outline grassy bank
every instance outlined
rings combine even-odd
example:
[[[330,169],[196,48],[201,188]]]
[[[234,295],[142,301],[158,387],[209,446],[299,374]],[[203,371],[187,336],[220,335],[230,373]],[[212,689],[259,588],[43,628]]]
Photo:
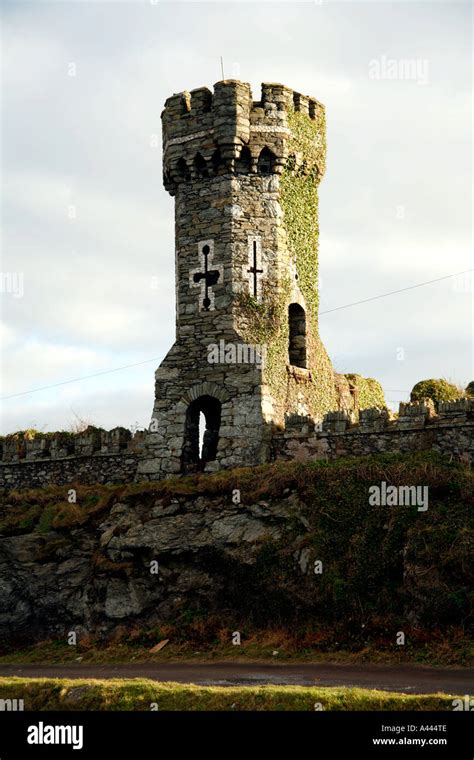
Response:
[[[145,506],[152,506],[158,498],[168,505],[173,498],[204,496],[211,497],[228,496],[238,488],[242,505],[255,503],[262,499],[280,499],[287,489],[296,491],[315,510],[321,501],[327,507],[336,506],[338,510],[349,509],[348,514],[354,516],[360,501],[367,517],[367,484],[378,483],[382,477],[393,484],[423,483],[433,490],[432,501],[456,507],[463,514],[467,505],[472,505],[472,490],[474,475],[472,469],[433,452],[416,452],[411,453],[388,453],[354,458],[350,457],[330,461],[284,462],[221,471],[217,473],[176,476],[160,481],[147,481],[122,485],[83,485],[77,482],[66,485],[47,485],[42,488],[18,490],[0,489],[0,534],[6,536],[35,532],[43,535],[52,529],[60,530],[87,525],[97,525],[117,502],[139,503]],[[77,504],[68,503],[68,488],[74,488],[77,493]],[[416,515],[416,508],[406,510],[406,515]],[[210,501],[209,508],[219,507],[219,503]]]
[[[3,607],[30,611],[16,626],[4,626],[0,643],[0,662],[148,662],[177,659],[205,661],[219,659],[411,663],[466,666],[472,663],[472,642],[469,637],[474,603],[472,559],[474,472],[430,451],[413,454],[387,454],[325,462],[278,462],[270,465],[125,485],[77,485],[77,503],[68,503],[66,485],[15,492],[0,491],[0,539],[4,539],[3,587],[16,589]],[[416,506],[379,507],[369,504],[370,488],[383,482],[399,487],[421,486],[429,491],[429,509],[420,512]],[[177,522],[183,526],[183,546],[169,541]],[[76,647],[66,645],[68,630],[79,630]],[[242,526],[256,532],[256,539],[240,541]],[[112,594],[111,614],[104,612],[108,589],[120,589]],[[159,578],[150,574],[150,559],[159,559]],[[155,656],[149,651],[166,638],[170,643]],[[232,646],[232,632],[240,632],[241,646]],[[125,613],[114,614],[114,605],[126,603]],[[85,617],[82,595],[92,600]],[[234,489],[240,492],[240,504],[233,506]],[[405,644],[398,646],[398,632],[405,634]],[[214,523],[223,530],[214,538]],[[68,609],[67,620],[57,610]]]
[[[150,631],[148,641],[144,641],[148,632],[140,631],[139,641],[134,641],[133,632],[123,639],[101,642],[89,638],[80,640],[76,646],[69,646],[64,639],[45,641],[26,646],[0,646],[0,664],[71,664],[79,662],[86,664],[154,663],[176,661],[204,662],[223,661],[314,662],[409,664],[423,664],[433,666],[472,666],[474,659],[474,644],[462,630],[453,630],[448,633],[440,631],[430,639],[420,635],[419,640],[408,640],[406,646],[383,647],[377,643],[357,649],[333,648],[328,649],[324,644],[320,647],[310,641],[301,641],[284,630],[249,632],[248,638],[243,638],[241,646],[234,646],[219,640],[178,642],[173,640],[173,630],[171,625],[153,637]],[[152,645],[166,638],[170,638],[170,642],[159,652],[151,654]]]
[[[24,711],[37,710],[149,711],[153,709],[163,711],[312,711],[321,709],[338,711],[373,710],[403,710],[439,711],[452,710],[453,695],[438,694],[414,695],[357,688],[285,686],[236,687],[209,687],[171,683],[158,683],[148,679],[119,679],[101,680],[0,678],[0,699],[24,699]]]

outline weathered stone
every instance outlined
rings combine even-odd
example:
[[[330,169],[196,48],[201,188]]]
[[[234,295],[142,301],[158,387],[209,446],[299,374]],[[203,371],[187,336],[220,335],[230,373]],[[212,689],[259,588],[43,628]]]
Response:
[[[286,293],[284,284],[292,263],[281,200],[280,175],[287,158],[288,113],[295,108],[310,121],[315,118],[315,101],[304,96],[282,86],[262,84],[262,103],[254,103],[249,85],[235,80],[216,83],[213,93],[201,87],[195,96],[184,93],[167,100],[162,117],[164,154],[163,163],[164,186],[175,198],[176,246],[177,340],[156,372],[155,405],[153,412],[157,435],[147,440],[146,456],[138,468],[138,477],[151,478],[199,468],[209,471],[236,465],[251,465],[269,458],[269,426],[295,405],[312,406],[310,386],[300,392],[306,400],[294,398],[301,378],[290,375],[287,411],[273,396],[266,381],[266,367],[222,358],[210,364],[208,346],[222,337],[226,345],[242,345],[246,315],[236,296],[248,296],[263,304],[266,290],[290,302],[304,303],[304,297],[294,276],[291,293]],[[210,433],[201,452],[199,446],[198,425],[200,412]],[[313,316],[311,351],[322,353]],[[332,369],[326,356],[324,367],[327,383],[334,384]],[[305,354],[306,338],[297,335],[297,350]],[[320,105],[319,137],[323,146],[324,122]],[[284,367],[291,359],[284,350],[277,360]],[[239,411],[227,428],[222,421],[235,410]],[[177,417],[176,403],[184,399],[184,412]],[[300,173],[310,172],[301,160]],[[315,258],[313,278],[316,283],[317,271]],[[320,175],[314,177],[315,194]],[[243,447],[242,438],[252,443]]]
[[[233,505],[229,495],[192,495],[175,497],[168,503],[144,492],[142,496],[131,495],[108,511],[98,529],[93,521],[74,529],[0,537],[0,635],[3,641],[65,637],[72,629],[79,635],[107,635],[122,625],[147,628],[176,621],[181,612],[195,607],[219,615],[239,614],[239,608],[229,608],[231,593],[247,591],[246,585],[239,589],[240,578],[246,583],[251,578],[258,595],[248,601],[257,607],[264,603],[266,594],[284,593],[286,601],[298,614],[314,620],[314,606],[322,590],[312,574],[312,562],[319,557],[314,554],[314,539],[328,531],[325,499],[316,507],[313,496],[286,487],[284,494],[249,504]],[[403,585],[404,613],[415,621],[434,598],[433,581],[438,591],[445,587],[450,594],[449,573],[443,578],[427,574],[432,559],[418,557],[416,531],[399,531],[391,541],[403,541],[397,551],[404,564]],[[344,532],[348,553],[353,534],[349,526]],[[276,559],[275,574],[267,573],[269,557]],[[411,541],[411,556],[405,561],[402,548]],[[158,561],[158,573],[150,573],[150,560]],[[350,433],[328,436],[333,440],[347,439]],[[380,528],[386,524],[386,517],[380,514]],[[320,609],[317,620],[325,611]]]

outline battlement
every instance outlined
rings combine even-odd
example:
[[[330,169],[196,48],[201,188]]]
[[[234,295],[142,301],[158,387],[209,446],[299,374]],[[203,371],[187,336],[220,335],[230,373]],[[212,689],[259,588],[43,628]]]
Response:
[[[138,454],[143,448],[146,432],[142,431],[137,431],[134,436],[127,428],[118,427],[108,431],[98,428],[90,427],[82,433],[72,434],[61,431],[49,434],[38,434],[33,437],[29,437],[28,433],[17,433],[0,439],[0,463],[7,463],[40,460],[58,460],[70,457],[117,454],[127,452]]]
[[[439,405],[437,413],[431,400],[411,403],[401,403],[397,417],[387,408],[375,408],[360,410],[358,421],[353,412],[341,410],[328,413],[318,423],[310,418],[294,415],[287,418],[285,429],[272,431],[272,460],[326,460],[351,456],[366,456],[371,454],[425,451],[434,451],[466,464],[474,463],[474,398],[465,398]]]
[[[428,399],[421,402],[400,403],[397,417],[386,408],[370,408],[360,410],[358,420],[355,417],[353,412],[344,410],[333,411],[326,414],[319,425],[308,418],[295,416],[287,419],[285,430],[280,435],[290,437],[313,433],[317,434],[352,433],[356,434],[385,431],[393,431],[414,430],[422,428],[439,427],[474,423],[474,398],[463,398],[452,402],[440,403],[437,413],[432,401]]]
[[[319,423],[311,418],[300,415],[287,416],[285,430],[273,434],[278,438],[325,437],[337,434],[355,434],[381,432],[390,432],[470,425],[474,425],[474,398],[464,398],[448,403],[440,403],[437,413],[431,401],[400,403],[398,418],[385,408],[369,408],[360,411],[358,421],[352,411],[340,410],[327,413]],[[68,458],[119,454],[128,452],[139,456],[143,453],[147,431],[137,431],[133,436],[130,430],[119,426],[109,431],[91,427],[83,432],[75,434],[60,432],[30,436],[26,433],[19,433],[0,438],[0,463],[4,464],[44,460],[58,460]]]
[[[174,196],[179,184],[226,174],[280,174],[288,157],[287,142],[291,132],[288,119],[289,112],[302,113],[317,126],[318,136],[322,145],[324,138],[324,106],[315,99],[297,92],[281,84],[263,83],[260,101],[253,101],[250,85],[236,80],[224,80],[215,84],[213,93],[205,87],[176,94],[167,99],[162,114],[163,142],[163,179],[166,189]],[[305,162],[298,157],[298,171],[303,173],[314,169],[305,167]]]
[[[282,460],[332,459],[349,456],[365,456],[373,453],[432,450],[467,464],[474,462],[474,398],[466,398],[440,405],[435,414],[431,402],[400,404],[400,413],[397,418],[388,409],[378,408],[360,410],[358,422],[353,412],[341,410],[328,413],[320,421],[301,415],[288,415],[284,430],[274,429],[271,442],[271,459]],[[32,437],[26,431],[0,438],[0,487],[10,489],[41,487],[51,482],[57,485],[76,483],[128,483],[140,479],[139,464],[146,459],[146,431],[139,431],[134,434],[121,426],[108,431],[91,427],[79,434],[64,433],[38,434]]]

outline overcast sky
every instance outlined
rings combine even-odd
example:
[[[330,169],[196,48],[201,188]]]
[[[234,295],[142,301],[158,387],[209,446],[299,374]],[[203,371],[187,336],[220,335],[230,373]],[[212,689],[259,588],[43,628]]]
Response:
[[[174,260],[173,201],[161,186],[161,113],[165,99],[171,94],[221,80],[220,55],[224,58],[225,76],[250,82],[257,100],[261,81],[281,82],[326,104],[328,125],[328,169],[320,188],[320,262],[322,311],[470,268],[471,199],[471,7],[469,3],[197,2],[36,2],[3,3],[2,118],[2,397],[148,360],[142,365],[3,401],[2,433],[33,426],[46,431],[69,427],[76,415],[102,427],[148,425],[152,410],[155,369],[174,340]],[[472,278],[444,281],[321,316],[321,335],[337,370],[379,378],[391,403],[406,399],[414,383],[426,377],[445,377],[465,386],[472,377]]]

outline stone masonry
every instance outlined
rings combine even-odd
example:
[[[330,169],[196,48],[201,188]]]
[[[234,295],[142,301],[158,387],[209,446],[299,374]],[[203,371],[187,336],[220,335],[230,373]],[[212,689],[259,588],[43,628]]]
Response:
[[[36,487],[52,483],[105,483],[163,479],[175,474],[254,465],[278,459],[329,458],[386,451],[436,450],[470,463],[473,457],[473,399],[440,406],[437,415],[429,404],[401,404],[398,420],[385,409],[382,388],[375,380],[335,373],[318,332],[318,188],[326,166],[325,108],[317,101],[278,84],[263,84],[260,101],[253,101],[250,85],[234,80],[218,82],[212,91],[202,88],[168,97],[163,114],[163,182],[175,201],[176,341],[155,373],[155,401],[149,430],[133,435],[121,427],[108,432],[92,427],[77,437],[64,433],[8,436],[0,441],[0,486],[8,488]]]
[[[299,418],[288,419],[285,429],[274,435],[272,441],[272,458],[290,460],[325,460],[349,456],[365,456],[371,454],[422,451],[432,450],[468,465],[474,463],[474,398],[467,398],[452,402],[440,403],[437,413],[431,401],[400,404],[398,417],[393,418],[387,409],[368,409],[359,411],[359,420],[355,423],[350,413],[342,411],[327,414],[319,431],[311,421]]]
[[[298,280],[297,265],[289,249],[280,196],[280,176],[288,161],[289,113],[299,113],[315,131],[317,145],[325,145],[323,105],[277,84],[262,84],[261,100],[254,103],[249,85],[238,81],[217,82],[213,93],[205,88],[170,96],[162,114],[163,136],[163,178],[166,189],[175,197],[176,341],[156,372],[155,401],[147,443],[147,454],[139,467],[139,477],[155,479],[178,472],[257,464],[269,460],[273,425],[282,423],[287,413],[305,413],[315,416],[311,398],[318,397],[320,387],[329,387],[328,399],[319,407],[325,412],[338,407],[334,373],[319,338],[316,320],[310,316]],[[271,368],[263,361],[209,362],[209,345],[247,346],[252,335],[252,307],[257,315],[269,308],[266,294],[283,298],[283,309],[295,329],[289,354],[288,341],[272,361],[285,376],[277,395],[270,386]],[[323,159],[317,167],[302,155],[291,157],[301,176],[312,171],[314,198],[325,166]],[[314,288],[317,282],[317,250],[312,251],[312,269]],[[205,419],[204,441],[200,452],[199,420]],[[259,335],[254,331],[252,345],[260,345]],[[250,314],[242,307],[242,298],[250,308]]]
[[[355,422],[351,413],[341,411],[326,413],[321,424],[315,424],[311,418],[292,415],[287,417],[284,429],[273,432],[269,459],[290,461],[327,460],[350,456],[362,456],[386,452],[411,452],[432,450],[468,465],[474,463],[474,399],[467,398],[454,402],[440,404],[436,414],[431,403],[401,403],[398,418],[393,418],[387,409],[368,409],[359,411],[359,421]],[[57,445],[57,438],[26,440],[22,446],[15,436],[4,439],[0,451],[0,487],[10,490],[41,487],[47,485],[127,483],[140,479],[140,465],[149,456],[144,448],[145,435],[139,431],[133,436],[122,428],[109,431],[91,431],[70,437],[68,448]]]

